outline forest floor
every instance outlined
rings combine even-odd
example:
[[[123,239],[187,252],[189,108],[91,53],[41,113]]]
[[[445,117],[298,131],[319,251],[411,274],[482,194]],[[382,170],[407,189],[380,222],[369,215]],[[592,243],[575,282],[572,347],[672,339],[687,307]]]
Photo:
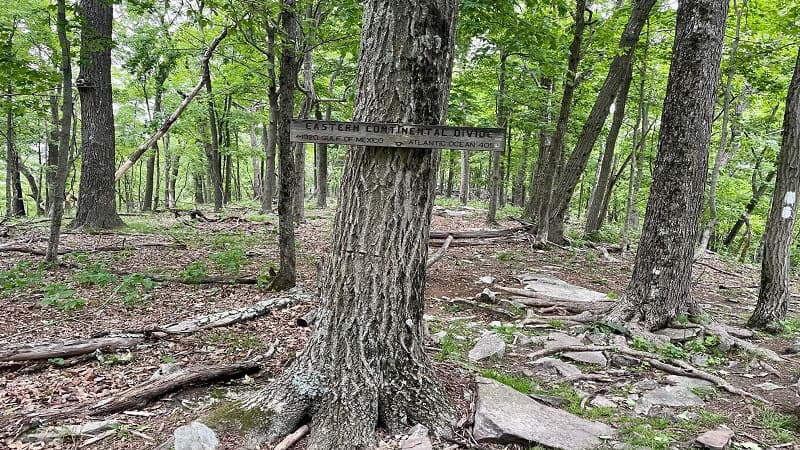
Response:
[[[445,337],[430,343],[430,354],[463,416],[468,416],[474,375],[495,378],[529,393],[562,397],[565,410],[609,424],[616,429],[612,448],[692,448],[694,439],[703,431],[725,425],[735,433],[734,448],[799,448],[797,383],[800,361],[795,355],[782,355],[782,362],[758,363],[753,356],[738,350],[719,354],[708,337],[670,347],[672,357],[705,364],[703,369],[767,400],[764,404],[716,389],[701,392],[705,407],[676,409],[658,416],[635,414],[631,403],[624,400],[641,380],[659,380],[668,375],[645,364],[625,370],[579,365],[581,371],[599,375],[571,382],[541,378],[530,371],[530,353],[535,349],[520,339],[559,331],[576,335],[587,328],[556,319],[522,328],[518,318],[460,299],[473,300],[486,288],[505,287],[520,288],[519,273],[538,272],[618,298],[623,293],[631,273],[634,255],[614,253],[615,262],[609,262],[587,245],[536,251],[523,233],[511,238],[472,240],[473,245],[453,246],[427,271],[426,314],[431,331]],[[0,354],[16,345],[106,336],[110,333],[153,330],[191,318],[242,307],[288,294],[267,292],[259,281],[267,280],[269,267],[277,266],[277,218],[242,209],[228,209],[224,218],[214,222],[194,221],[165,214],[124,216],[128,226],[116,231],[64,233],[62,268],[44,271],[38,252],[46,247],[47,222],[43,219],[0,223]],[[146,339],[128,350],[97,351],[88,355],[18,363],[0,361],[0,447],[15,449],[153,449],[170,437],[174,429],[199,417],[226,399],[244,395],[276,376],[303,345],[311,332],[295,322],[317,304],[309,299],[249,321],[182,334],[145,333]],[[711,255],[694,265],[693,296],[712,317],[731,326],[743,327],[757,295],[758,268]],[[239,363],[260,358],[260,371],[230,381],[185,389],[159,396],[146,405],[110,414],[84,417],[89,406],[152,379],[166,365],[177,369]],[[298,286],[306,293],[315,293],[317,264],[327,251],[332,221],[331,210],[306,210],[306,221],[298,229]],[[30,442],[19,431],[26,429],[26,414],[74,408],[72,417],[52,421],[59,425],[111,420],[110,428],[89,436]],[[481,210],[436,207],[432,229],[449,232],[488,229]],[[503,336],[509,344],[502,361],[471,363],[465,355],[485,329]],[[747,340],[780,353],[797,341],[800,324],[797,302],[791,302],[786,334],[774,336],[757,333]],[[614,407],[592,407],[586,400],[600,394],[619,399]],[[482,448],[526,449],[518,444],[490,444]],[[379,439],[396,449],[397,437],[381,433]],[[224,448],[240,448],[235,438],[223,438]],[[498,228],[514,228],[520,224],[506,219]],[[435,443],[436,448],[460,448],[451,443]]]

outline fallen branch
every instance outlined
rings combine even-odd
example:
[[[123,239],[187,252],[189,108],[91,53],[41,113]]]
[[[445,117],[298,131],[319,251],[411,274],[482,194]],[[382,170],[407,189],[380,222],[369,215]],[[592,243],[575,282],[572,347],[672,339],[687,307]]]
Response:
[[[518,233],[527,231],[531,228],[527,226],[518,227],[500,230],[491,230],[469,231],[461,232],[439,231],[431,231],[428,239],[445,239],[449,236],[453,236],[454,239],[478,239],[504,237],[511,236]]]
[[[469,307],[478,309],[483,310],[491,314],[500,315],[513,320],[519,319],[519,316],[515,314],[505,310],[493,307],[489,305],[484,304],[469,300],[461,298],[455,298],[451,300],[450,299],[450,303],[462,304]]]
[[[255,304],[232,310],[224,311],[184,320],[180,322],[137,330],[130,330],[126,333],[114,335],[110,334],[84,339],[79,339],[55,342],[13,345],[4,347],[0,352],[0,362],[9,361],[28,361],[55,358],[62,358],[91,353],[97,350],[105,351],[126,348],[132,348],[150,338],[158,338],[178,334],[187,334],[206,329],[226,326],[237,323],[248,321],[264,315],[273,310],[286,308],[309,299],[310,295],[295,295],[291,297],[282,297],[260,301]]]
[[[200,80],[188,95],[183,100],[173,113],[169,116],[158,130],[129,156],[115,173],[115,182],[119,181],[126,171],[127,172],[146,151],[155,145],[160,138],[165,135],[200,91],[205,84],[207,78],[208,62],[219,43],[228,35],[228,27],[224,27],[222,31],[210,44],[204,53],[201,59],[201,73]]]
[[[426,269],[430,267],[440,259],[443,257],[453,240],[454,239],[452,235],[448,235],[441,248],[428,259],[426,263]]]
[[[694,264],[698,264],[709,268],[723,274],[738,278],[743,278],[742,274],[738,274],[721,269],[707,263],[698,260],[694,260]]]
[[[273,450],[288,450],[301,439],[310,432],[310,427],[307,423],[298,429],[294,432],[285,437],[280,443],[275,446]]]
[[[104,415],[126,410],[141,408],[155,398],[191,386],[236,378],[257,371],[260,366],[254,362],[246,362],[230,365],[206,366],[198,366],[181,370],[177,372],[150,380],[128,389],[116,395],[97,402],[85,402],[72,408],[37,411],[26,414],[27,418],[31,420],[56,420],[68,418]]]
[[[713,383],[718,387],[730,393],[753,399],[766,404],[766,400],[759,396],[743,390],[732,385],[722,378],[694,367],[684,361],[672,359],[669,364],[661,361],[659,356],[653,353],[612,346],[574,345],[567,345],[548,348],[534,352],[529,355],[530,359],[535,359],[559,353],[568,352],[611,351],[642,359],[655,368],[672,374],[702,379]]]

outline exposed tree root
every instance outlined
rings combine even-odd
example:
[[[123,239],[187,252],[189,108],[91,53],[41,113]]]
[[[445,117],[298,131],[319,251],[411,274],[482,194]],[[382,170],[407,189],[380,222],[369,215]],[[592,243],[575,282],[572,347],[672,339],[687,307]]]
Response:
[[[735,346],[750,354],[758,357],[764,359],[779,363],[785,362],[788,360],[782,357],[772,350],[759,346],[748,341],[732,335],[718,322],[713,322],[702,327],[706,333],[716,335],[721,341],[726,343],[730,346]]]
[[[310,432],[310,426],[307,424],[302,426],[292,433],[287,436],[279,443],[275,446],[273,450],[288,450],[301,439]]]
[[[440,259],[443,257],[453,240],[454,239],[452,234],[449,234],[443,244],[441,248],[435,253],[429,257],[426,263],[426,269],[430,267]]]
[[[764,403],[768,403],[765,399],[759,396],[735,387],[722,378],[699,369],[683,361],[672,359],[669,364],[661,361],[659,355],[647,352],[613,346],[570,345],[572,346],[561,346],[549,348],[537,351],[529,355],[532,359],[536,359],[558,353],[567,352],[610,351],[642,359],[655,368],[673,374],[703,379],[712,382],[718,387],[730,393],[753,399]]]

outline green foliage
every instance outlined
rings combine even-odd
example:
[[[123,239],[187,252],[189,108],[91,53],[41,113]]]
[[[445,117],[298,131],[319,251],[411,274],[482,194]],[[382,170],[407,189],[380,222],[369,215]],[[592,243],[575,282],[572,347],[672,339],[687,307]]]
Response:
[[[463,343],[460,343],[449,333],[441,339],[439,352],[436,354],[436,358],[441,361],[447,360],[449,359],[462,360],[465,352],[465,347]]]
[[[139,274],[131,274],[123,277],[120,283],[113,292],[122,296],[123,303],[127,306],[132,306],[140,302],[148,292],[159,286],[159,284],[147,276]]]
[[[75,290],[63,283],[50,283],[44,287],[44,295],[41,305],[52,307],[65,312],[70,312],[83,307],[87,302],[83,299],[75,296]]]
[[[178,273],[178,278],[185,283],[194,284],[202,283],[201,282],[208,278],[208,270],[206,262],[196,261],[187,265],[182,271]]]
[[[534,385],[529,377],[514,375],[501,372],[495,369],[487,369],[481,372],[481,376],[495,380],[516,390],[525,394],[533,393]]]
[[[799,420],[797,416],[790,414],[786,414],[776,410],[772,407],[765,407],[759,412],[758,419],[758,423],[769,430],[773,439],[782,443],[796,441],[796,433],[799,424]]]
[[[241,247],[233,246],[224,251],[212,254],[210,258],[217,266],[226,271],[233,274],[239,274],[241,267],[248,262],[244,257],[244,251]]]
[[[0,271],[0,296],[7,297],[17,291],[38,286],[43,277],[43,266],[40,264],[34,264],[30,262],[20,262],[8,270]]]
[[[101,364],[110,366],[131,363],[134,359],[134,355],[130,351],[123,353],[119,352],[107,354],[104,354],[100,352],[96,352],[96,357]]]
[[[90,264],[80,271],[73,275],[73,280],[83,286],[91,286],[95,285],[104,287],[117,281],[116,276],[110,272],[101,264],[97,263],[94,263]]]
[[[668,449],[675,438],[669,430],[671,423],[669,419],[665,418],[654,418],[622,417],[623,423],[619,433],[627,444],[633,447],[646,448],[656,450],[664,450]]]

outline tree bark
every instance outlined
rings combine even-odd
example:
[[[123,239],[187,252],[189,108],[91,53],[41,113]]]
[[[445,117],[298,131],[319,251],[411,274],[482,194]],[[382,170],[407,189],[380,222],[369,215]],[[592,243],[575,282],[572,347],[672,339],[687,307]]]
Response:
[[[733,242],[741,229],[749,220],[749,217],[752,212],[776,175],[776,171],[772,170],[767,175],[761,185],[756,188],[754,182],[753,195],[750,200],[745,206],[744,210],[739,218],[732,227],[723,242],[724,246],[730,246]]]
[[[573,33],[567,70],[564,80],[562,98],[555,132],[552,136],[552,141],[546,142],[550,134],[540,135],[540,145],[539,162],[537,163],[538,179],[541,184],[535,191],[532,189],[529,209],[537,227],[537,241],[546,242],[550,239],[550,223],[549,219],[553,203],[553,192],[557,169],[562,164],[564,156],[564,145],[577,79],[577,72],[581,57],[581,50],[586,23],[585,18],[586,0],[577,0],[574,16],[575,23]],[[544,152],[543,144],[548,144]]]
[[[460,188],[459,195],[461,205],[466,205],[470,198],[470,154],[469,150],[461,150],[460,167],[461,176],[460,179]],[[466,101],[462,99],[461,106],[461,110],[466,123]]]
[[[491,152],[491,169],[489,193],[489,202],[487,216],[487,222],[491,224],[497,223],[496,218],[496,214],[501,195],[502,184],[501,175],[501,152]],[[497,116],[497,127],[505,129],[507,122],[507,117],[505,105],[505,99],[507,88],[506,80],[507,64],[506,66],[508,54],[501,48],[499,57],[500,61],[498,85],[498,91],[496,100]]]
[[[220,152],[220,141],[216,110],[214,106],[212,85],[208,61],[202,61],[206,68],[203,71],[205,78],[207,117],[210,135],[204,146],[204,152],[207,158],[208,164],[208,170],[211,186],[212,195],[215,211],[221,211],[224,201],[222,165],[222,156]]]
[[[273,384],[240,405],[261,425],[252,437],[252,445],[276,440],[297,428],[304,419],[311,415],[309,450],[366,449],[374,447],[374,429],[379,422],[394,433],[413,423],[421,423],[438,435],[449,433],[454,412],[435,377],[423,347],[422,325],[427,241],[433,204],[439,152],[428,149],[411,149],[351,147],[345,166],[330,258],[325,267],[318,324],[306,348]],[[412,4],[395,0],[369,0],[365,4],[354,116],[355,121],[442,124],[447,102],[454,49],[457,2],[453,0],[423,0]],[[230,411],[223,411],[219,417],[231,417]]]
[[[60,129],[56,134],[58,138],[56,161],[56,168],[52,169],[52,182],[50,186],[51,198],[50,216],[51,220],[45,262],[52,266],[58,262],[58,252],[65,198],[65,185],[69,167],[69,146],[70,142],[73,106],[72,93],[72,73],[70,45],[66,30],[68,25],[66,17],[66,9],[65,0],[57,0],[57,17],[56,26],[59,42],[61,62],[60,67],[62,78],[61,84],[62,102]],[[53,111],[55,115],[54,119],[58,119],[57,109]],[[51,145],[50,152],[55,149]],[[47,155],[50,161],[51,155]]]
[[[612,168],[617,140],[625,114],[625,109],[632,77],[633,64],[628,66],[616,98],[615,109],[610,130],[606,140],[598,177],[590,198],[589,206],[587,211],[585,232],[587,236],[599,231],[607,213],[609,196],[611,188]]]
[[[298,20],[295,10],[295,0],[282,0],[281,22],[283,29],[283,40],[281,49],[279,85],[279,104],[277,122],[277,140],[280,162],[280,181],[278,205],[279,225],[279,271],[270,282],[270,288],[274,290],[283,290],[296,286],[295,226],[297,178],[295,154],[290,138],[290,125],[294,109],[294,92],[299,70],[299,60],[297,56]]]
[[[115,165],[115,135],[111,77],[111,57],[113,12],[111,3],[99,0],[80,0],[81,31],[80,73],[76,83],[79,92],[81,105],[81,173],[79,187],[78,207],[72,227],[86,226],[100,229],[117,227],[124,225],[116,210],[114,169]]]
[[[15,127],[13,109],[13,93],[9,86],[7,101],[6,126],[6,216],[26,216],[19,165],[20,165],[19,156],[16,150]]]
[[[272,212],[272,207],[275,191],[276,177],[275,166],[277,135],[277,121],[279,110],[278,93],[276,85],[277,83],[277,77],[275,71],[275,30],[272,26],[267,28],[267,36],[268,44],[267,51],[269,82],[267,91],[269,106],[269,124],[262,127],[262,141],[264,145],[265,153],[265,161],[266,169],[263,183],[264,189],[262,196],[262,202],[261,211],[264,213]]]
[[[787,312],[789,293],[790,250],[797,213],[797,193],[800,188],[800,52],[799,50],[793,77],[789,87],[785,109],[782,146],[778,157],[775,188],[773,192],[772,203],[763,239],[764,253],[762,263],[761,280],[758,300],[754,311],[748,323],[750,327],[765,328],[772,331],[780,331]]]
[[[619,322],[640,321],[649,329],[661,328],[680,315],[697,309],[690,287],[694,245],[703,201],[704,187],[708,166],[708,153],[717,87],[720,79],[720,64],[728,5],[728,0],[684,0],[678,8],[672,59],[663,109],[659,144],[642,235],[630,283],[623,297],[607,315],[607,320]]]
[[[630,17],[620,39],[619,48],[620,53],[613,58],[606,79],[598,94],[591,111],[583,126],[574,150],[571,154],[552,197],[549,220],[548,239],[557,242],[564,242],[564,222],[572,196],[590,157],[593,148],[608,115],[609,109],[617,94],[632,61],[633,54],[642,29],[656,0],[636,0],[634,4]]]
[[[709,184],[708,206],[709,218],[701,235],[700,241],[694,257],[698,259],[706,252],[717,224],[717,199],[716,192],[721,171],[725,168],[735,154],[732,148],[728,149],[728,127],[730,123],[730,112],[732,100],[732,86],[734,77],[736,73],[736,57],[740,41],[742,13],[746,6],[747,0],[743,0],[741,7],[739,7],[737,0],[733,0],[736,15],[735,34],[731,47],[726,76],[726,81],[722,105],[722,125],[720,131],[720,140]]]

